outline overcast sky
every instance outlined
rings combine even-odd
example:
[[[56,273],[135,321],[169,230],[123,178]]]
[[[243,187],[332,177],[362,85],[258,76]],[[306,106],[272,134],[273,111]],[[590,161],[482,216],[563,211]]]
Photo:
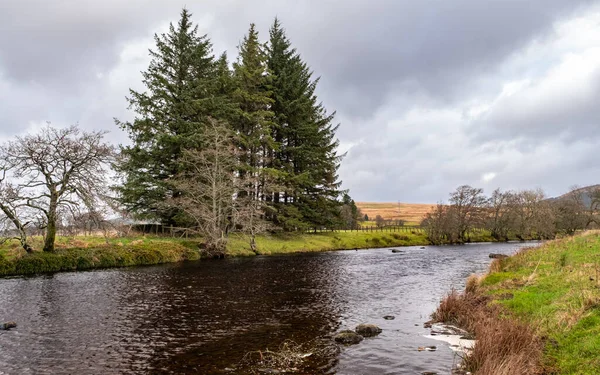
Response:
[[[35,130],[50,120],[55,127],[78,123],[85,129],[108,129],[110,142],[127,142],[127,135],[115,126],[112,118],[131,119],[125,98],[129,88],[141,89],[141,71],[147,68],[153,33],[165,31],[169,23],[177,21],[182,6],[188,6],[203,33],[207,33],[213,41],[215,55],[227,50],[231,59],[237,56],[237,45],[251,22],[256,22],[264,41],[273,18],[278,15],[294,45],[321,79],[318,93],[327,109],[338,112],[340,152],[348,152],[339,171],[344,186],[357,201],[435,202],[447,199],[448,193],[462,183],[484,188],[489,194],[494,188],[515,189],[541,187],[550,195],[562,194],[572,185],[600,184],[600,1],[572,0],[315,0],[311,1],[189,0],[183,1],[147,0],[1,0],[0,5],[0,140]]]

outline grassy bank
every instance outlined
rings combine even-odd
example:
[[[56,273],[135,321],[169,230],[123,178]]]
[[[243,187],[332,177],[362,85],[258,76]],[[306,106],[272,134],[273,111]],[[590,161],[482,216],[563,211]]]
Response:
[[[147,265],[200,259],[201,255],[199,250],[200,239],[187,239],[150,236],[127,238],[111,238],[107,240],[100,236],[79,236],[75,237],[58,237],[55,253],[44,253],[36,251],[32,254],[26,254],[19,246],[18,242],[7,242],[0,247],[0,276],[34,274],[39,273],[141,265]],[[298,234],[299,233],[282,233],[274,235],[261,235],[256,240],[259,254],[264,255],[356,249],[409,246],[422,246],[430,244],[424,232],[417,230],[397,232],[364,232],[348,231]],[[252,256],[256,254],[250,250],[248,238],[240,235],[232,235],[229,240],[227,250],[228,256]],[[472,238],[472,242],[486,242],[491,240],[489,234],[482,233]],[[42,238],[38,237],[29,239],[34,249],[42,248]]]
[[[37,251],[32,254],[27,254],[19,248],[17,243],[9,243],[0,248],[0,276],[37,274],[38,273],[83,270],[98,268],[121,267],[140,265],[150,265],[199,259],[200,255],[194,242],[166,239],[130,238],[111,240],[107,244],[102,237],[90,237],[58,238],[56,251],[52,253]],[[33,239],[34,246],[42,239]]]
[[[313,252],[337,250],[373,248],[407,246],[422,246],[430,244],[422,231],[404,232],[370,232],[343,231],[335,232],[297,234],[284,233],[276,235],[262,236],[257,238],[258,253],[267,255],[303,252]],[[232,256],[252,255],[247,239],[241,236],[235,236],[230,239],[228,246],[228,253]]]
[[[478,374],[598,374],[600,369],[600,232],[589,232],[575,237],[549,242],[538,248],[523,251],[510,258],[493,261],[488,274],[478,278],[472,277],[468,280],[466,293],[460,295],[453,293],[444,300],[434,315],[436,319],[462,325],[476,335],[478,341],[472,354],[465,362],[470,370]]]
[[[19,246],[18,242],[7,242],[0,247],[0,276],[36,274],[40,273],[142,265],[150,265],[200,259],[201,255],[198,249],[201,239],[162,238],[149,236],[129,238],[112,238],[107,241],[102,236],[78,236],[76,237],[58,237],[56,245],[56,253],[46,253],[38,251],[28,255]],[[423,232],[413,232],[332,232],[312,234],[284,234],[258,236],[257,241],[259,253],[264,255],[366,248],[427,245],[428,242]],[[250,249],[248,238],[242,236],[232,236],[228,244],[228,256],[251,256],[255,255]],[[35,249],[42,248],[42,238],[37,237],[29,239]]]

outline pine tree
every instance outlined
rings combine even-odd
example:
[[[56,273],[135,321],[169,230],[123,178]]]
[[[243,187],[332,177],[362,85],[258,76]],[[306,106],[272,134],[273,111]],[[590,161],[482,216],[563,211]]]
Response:
[[[259,41],[258,34],[254,24],[251,24],[248,34],[244,38],[240,46],[238,59],[234,66],[233,78],[235,86],[233,97],[238,106],[238,112],[233,125],[238,137],[239,152],[241,169],[238,176],[247,187],[240,192],[240,198],[244,198],[247,194],[253,200],[266,202],[268,172],[266,168],[270,150],[274,147],[271,134],[273,112],[269,109],[272,103],[271,94],[269,90],[270,77],[267,73],[266,57],[264,47]]]
[[[130,89],[129,106],[137,113],[134,122],[115,122],[128,132],[132,144],[122,148],[122,161],[117,168],[124,178],[124,184],[117,188],[125,207],[138,216],[157,219],[166,224],[175,225],[185,220],[177,209],[164,203],[180,194],[169,180],[181,172],[182,165],[179,160],[185,149],[202,148],[202,130],[211,117],[223,117],[225,99],[220,94],[219,65],[214,62],[211,43],[207,36],[198,36],[198,28],[192,22],[190,12],[183,8],[178,25],[171,24],[167,33],[155,36],[156,49],[149,51],[152,58],[148,70],[142,73],[145,91],[137,92]]]
[[[319,79],[313,79],[310,69],[290,43],[279,21],[276,19],[270,31],[270,39],[268,51],[268,63],[269,71],[272,75],[272,88],[274,120],[273,133],[275,144],[272,167],[278,171],[279,185],[283,188],[272,196],[277,213],[273,221],[287,229],[337,225],[340,220],[338,199],[340,195],[337,171],[341,157],[336,154],[338,143],[334,136],[337,126],[331,125],[335,114],[328,114],[317,98],[315,92]]]

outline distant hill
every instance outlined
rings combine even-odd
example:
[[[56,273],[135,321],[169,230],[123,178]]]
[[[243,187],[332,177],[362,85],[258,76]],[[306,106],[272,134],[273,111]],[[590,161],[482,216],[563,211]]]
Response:
[[[547,199],[550,201],[559,201],[564,199],[568,199],[573,194],[582,194],[582,199],[585,206],[589,208],[592,202],[592,194],[596,191],[600,190],[600,184],[596,185],[592,185],[584,187],[579,188],[575,190],[564,194],[560,196]]]
[[[377,215],[381,215],[385,220],[405,220],[409,224],[419,224],[425,216],[428,213],[436,206],[432,204],[393,203],[356,202],[356,204],[363,214],[367,214],[370,220],[374,220]]]

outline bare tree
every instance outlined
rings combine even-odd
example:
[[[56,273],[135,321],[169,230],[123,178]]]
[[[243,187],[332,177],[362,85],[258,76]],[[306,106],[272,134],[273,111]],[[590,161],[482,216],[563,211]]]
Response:
[[[82,205],[94,207],[99,196],[106,192],[106,179],[109,167],[114,157],[114,148],[103,142],[104,132],[83,132],[76,126],[59,129],[48,125],[35,134],[30,134],[9,142],[0,149],[1,156],[6,165],[6,170],[11,172],[15,182],[18,199],[24,201],[24,205],[37,213],[37,221],[43,224],[45,230],[44,251],[54,251],[58,222],[58,213],[62,210],[71,210]]]
[[[490,231],[493,238],[497,240],[507,241],[509,238],[509,234],[512,224],[512,220],[511,203],[514,199],[514,193],[510,191],[506,192],[503,192],[499,189],[495,189],[488,201],[487,227]]]
[[[385,224],[385,219],[380,215],[376,215],[375,219],[375,223],[378,228],[381,227],[383,227]]]
[[[424,229],[430,242],[435,245],[440,245],[449,242],[453,242],[451,238],[453,231],[449,228],[450,221],[448,213],[448,207],[441,203],[438,203],[432,210],[431,212],[427,213],[424,219],[421,223],[421,225]]]
[[[238,191],[234,177],[236,166],[235,152],[232,141],[233,134],[225,125],[215,120],[210,120],[203,132],[203,136],[206,146],[203,150],[186,150],[181,161],[185,171],[174,180],[174,185],[181,195],[173,200],[173,204],[187,214],[196,225],[205,242],[206,251],[212,256],[219,256],[225,254],[228,234],[231,227],[234,214],[234,196]]]
[[[5,181],[7,169],[2,168],[0,183],[0,208],[4,215],[0,220],[2,221],[6,239],[17,239],[20,243],[22,248],[29,253],[33,251],[32,247],[28,244],[27,228],[31,222],[26,221],[28,216],[26,202],[22,197],[21,188]]]
[[[459,242],[466,242],[467,238],[467,233],[476,225],[482,223],[485,206],[487,200],[483,194],[483,190],[479,188],[474,188],[468,185],[464,185],[457,188],[456,191],[450,194],[451,213],[455,216],[453,219],[456,226],[456,236]]]
[[[577,186],[573,186],[567,194],[554,202],[556,213],[556,221],[557,229],[564,232],[569,235],[573,235],[576,231],[585,229],[590,222],[589,214],[591,213],[588,209],[584,201],[586,192]]]

